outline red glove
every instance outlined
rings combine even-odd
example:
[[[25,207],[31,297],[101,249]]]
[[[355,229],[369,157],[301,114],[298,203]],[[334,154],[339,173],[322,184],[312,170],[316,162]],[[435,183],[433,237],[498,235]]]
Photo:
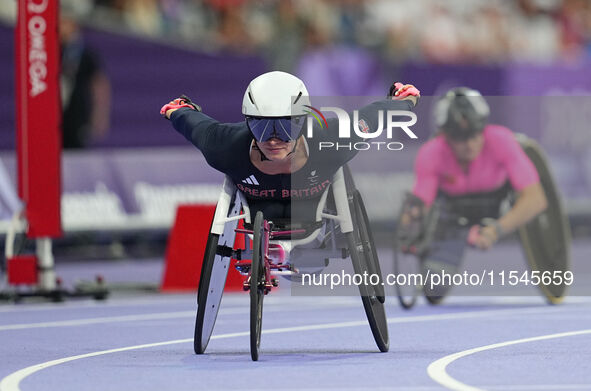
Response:
[[[392,98],[396,100],[400,100],[408,96],[414,96],[418,98],[420,97],[420,92],[417,88],[412,85],[402,91],[401,90],[405,85],[399,82],[396,82],[390,87],[389,94]],[[400,93],[397,95],[395,94]]]
[[[190,98],[185,95],[182,95],[178,98],[173,100],[166,104],[161,108],[160,113],[162,116],[166,116],[166,112],[169,110],[183,108],[181,107],[186,107],[191,108],[198,111],[202,111],[201,107],[192,102]]]
[[[467,239],[468,244],[472,246],[476,246],[477,241],[480,235],[480,225],[474,225],[470,228],[469,233]]]
[[[475,225],[470,228],[467,239],[467,243],[472,246],[478,248],[482,250],[486,250],[492,247],[498,240],[501,235],[501,230],[500,225],[495,220],[495,222],[484,226],[480,225]]]

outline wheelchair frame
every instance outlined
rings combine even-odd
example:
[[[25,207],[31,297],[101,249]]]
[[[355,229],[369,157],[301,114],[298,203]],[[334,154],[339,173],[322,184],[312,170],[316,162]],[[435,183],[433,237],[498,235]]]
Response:
[[[534,140],[523,134],[516,133],[515,137],[536,168],[547,198],[552,202],[552,209],[541,213],[528,223],[517,230],[530,270],[536,271],[555,270],[570,270],[570,228],[558,190],[550,171],[544,152]],[[535,233],[539,234],[541,224],[537,220],[550,219],[559,227],[557,235],[562,241],[561,246],[550,249],[556,259],[548,260],[548,255],[543,253],[544,246],[534,246]],[[430,212],[424,219],[422,223],[427,229],[416,251],[417,265],[421,265],[425,254],[431,245],[438,222],[441,205],[434,204]],[[428,296],[422,286],[417,286],[409,295],[405,294],[400,286],[396,285],[396,289],[399,302],[404,309],[411,309],[416,303],[418,295],[422,292],[429,304],[439,304],[446,296]],[[546,286],[542,284],[537,287],[549,304],[558,304],[563,300],[567,286],[563,284]],[[393,247],[394,257],[394,273],[399,274],[403,249],[398,242],[398,235],[394,235]],[[400,226],[400,222],[405,206],[403,203],[396,229]],[[546,217],[550,212],[552,217]]]
[[[276,239],[283,236],[306,233],[306,229],[274,230],[272,221],[264,219],[262,212],[257,212],[254,222],[245,196],[232,182],[230,178],[226,176],[213,219],[203,262],[198,292],[198,305],[195,332],[194,349],[197,354],[204,353],[214,327],[231,258],[237,259],[236,269],[247,276],[243,288],[250,291],[251,311],[250,318],[251,358],[258,361],[262,320],[262,304],[264,296],[279,284],[273,275],[298,273],[288,261],[291,251],[297,247],[307,254],[321,259],[330,258],[346,258],[345,252],[337,248],[333,234],[330,248],[302,248],[318,239],[322,230],[326,227],[326,222],[301,239]],[[315,222],[332,221],[338,224],[341,233],[347,237],[348,251],[356,273],[371,272],[378,274],[381,283],[382,278],[377,254],[360,194],[355,188],[351,175],[346,167],[335,172],[331,186],[325,189],[318,202]],[[376,287],[359,285],[360,293],[372,332],[380,351],[387,351],[389,347],[386,316],[383,304],[385,299],[383,286]],[[249,236],[244,250],[233,249],[236,232]],[[329,189],[333,192],[336,214],[325,213]],[[240,229],[236,226],[241,219],[252,225],[252,229]]]

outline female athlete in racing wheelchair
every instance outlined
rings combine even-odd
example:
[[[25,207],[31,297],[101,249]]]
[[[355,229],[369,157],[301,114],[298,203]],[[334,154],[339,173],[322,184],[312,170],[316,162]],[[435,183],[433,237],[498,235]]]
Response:
[[[518,229],[524,251],[532,273],[564,273],[569,270],[569,250],[570,232],[557,189],[542,150],[533,140],[497,125],[487,125],[490,108],[478,91],[460,86],[451,90],[435,104],[435,120],[440,132],[420,148],[415,163],[415,186],[402,205],[394,241],[395,273],[418,275],[425,279],[443,271],[450,275],[455,274],[461,264],[465,247],[469,244],[484,250],[488,249],[503,235]],[[451,284],[435,284],[424,282],[411,286],[396,286],[400,303],[405,309],[413,306],[421,289],[429,303],[438,305],[451,289]],[[553,284],[538,284],[539,288],[550,303],[557,303],[563,298],[566,287],[564,282]]]
[[[306,258],[306,253],[324,263],[324,259],[350,256],[356,274],[377,274],[381,278],[381,271],[363,203],[346,164],[356,154],[355,150],[319,151],[320,142],[338,142],[338,120],[323,118],[326,129],[317,129],[312,138],[302,132],[307,123],[307,112],[311,109],[309,95],[303,81],[285,72],[270,72],[253,79],[244,95],[242,111],[246,121],[234,124],[222,124],[202,113],[201,108],[183,96],[162,107],[161,114],[172,121],[174,127],[198,148],[212,167],[226,174],[223,190],[218,201],[207,244],[200,277],[194,347],[198,355],[205,351],[215,323],[231,258],[239,260],[235,267],[248,277],[243,287],[250,292],[250,343],[252,360],[258,360],[261,331],[263,298],[278,282],[273,276],[281,274],[298,275],[300,266],[290,262],[290,254],[295,247]],[[380,351],[385,352],[390,348],[384,306],[384,287],[360,284],[359,289],[372,332]],[[412,86],[396,83],[390,90],[388,98],[359,109],[359,118],[373,129],[377,126],[379,110],[410,110],[416,103],[420,92]],[[233,250],[236,233],[247,235],[246,250]],[[244,221],[244,228],[237,228],[239,219]]]

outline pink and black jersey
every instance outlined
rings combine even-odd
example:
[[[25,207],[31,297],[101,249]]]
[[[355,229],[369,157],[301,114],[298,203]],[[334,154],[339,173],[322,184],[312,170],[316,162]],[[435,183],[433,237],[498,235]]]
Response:
[[[504,186],[508,181],[514,190],[519,191],[532,184],[540,182],[534,165],[527,156],[514,136],[511,130],[499,125],[489,125],[483,130],[484,142],[483,148],[479,156],[469,164],[467,171],[463,170],[446,141],[443,135],[436,136],[420,148],[415,161],[415,182],[412,193],[428,205],[431,205],[439,192],[451,197],[455,197],[492,192]]]

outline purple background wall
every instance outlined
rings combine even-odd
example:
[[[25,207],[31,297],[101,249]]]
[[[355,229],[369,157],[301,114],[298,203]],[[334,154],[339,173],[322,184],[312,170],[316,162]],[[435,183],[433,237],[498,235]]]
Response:
[[[13,148],[15,135],[14,112],[14,56],[13,33],[13,29],[8,28],[0,24],[0,149]]]
[[[85,36],[89,44],[99,53],[112,85],[112,112],[111,129],[106,139],[96,146],[105,147],[117,146],[122,147],[176,145],[186,145],[185,141],[173,131],[158,113],[163,104],[183,93],[191,97],[212,116],[225,122],[241,121],[241,98],[249,81],[264,71],[264,64],[260,58],[225,54],[214,55],[202,54],[124,36],[87,29]],[[13,29],[0,25],[0,114],[0,149],[10,149],[14,147],[14,66]]]
[[[259,57],[224,54],[211,55],[189,51],[139,39],[88,29],[85,34],[88,41],[101,55],[106,70],[111,80],[113,92],[111,130],[107,138],[95,146],[100,147],[123,147],[181,145],[187,145],[158,114],[159,108],[169,100],[183,93],[192,97],[210,116],[225,122],[241,121],[241,101],[244,89],[251,79],[266,70],[263,60]],[[449,66],[422,64],[406,64],[398,72],[403,81],[416,83],[424,96],[439,94],[449,87],[460,85],[469,85],[490,96],[540,96],[550,93],[591,93],[591,65],[575,67],[566,65],[540,66],[511,64],[500,67],[468,66]],[[13,29],[0,25],[0,124],[0,149],[12,149],[14,145],[14,70]],[[385,74],[393,74],[393,69],[377,65],[375,60],[354,59],[350,56],[366,56],[364,51],[328,50],[326,62],[317,58],[321,53],[314,54],[318,64],[335,64],[335,53],[344,53],[344,61],[355,65],[354,70],[367,63],[367,71],[357,70],[364,78],[362,85],[373,86],[369,91],[348,91],[352,94],[371,95],[378,91],[377,84],[364,79],[371,74],[375,80],[382,80]],[[524,116],[521,109],[511,111],[512,103],[506,106],[500,121],[532,135],[541,128],[539,112],[532,106],[530,115]],[[310,89],[318,94],[323,94],[322,80],[311,83]],[[422,108],[420,116],[429,114]],[[326,85],[330,81],[328,77],[323,79]]]

